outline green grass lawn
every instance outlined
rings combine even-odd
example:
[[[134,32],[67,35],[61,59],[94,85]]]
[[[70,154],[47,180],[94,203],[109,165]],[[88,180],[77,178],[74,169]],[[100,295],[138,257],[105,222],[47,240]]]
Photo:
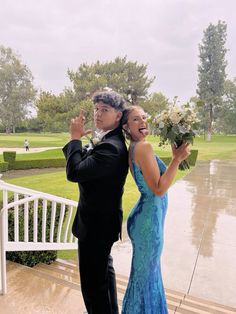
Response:
[[[29,160],[40,159],[57,158],[64,158],[64,156],[61,148],[54,148],[56,149],[51,149],[44,151],[40,152],[30,153],[16,154],[16,160]],[[3,162],[3,155],[0,155],[0,161],[2,160]]]
[[[193,149],[199,149],[198,160],[203,160],[222,159],[231,160],[236,159],[236,135],[213,135],[211,142],[206,142],[202,136],[196,137],[194,142]],[[25,133],[13,135],[0,134],[0,147],[4,147],[8,148],[13,147],[23,147],[23,142],[26,137],[30,142],[30,147],[60,147],[64,146],[67,141],[69,137],[67,133],[49,133],[41,134]],[[37,153],[17,154],[17,159],[19,160],[26,159],[51,158],[57,157],[61,157],[62,155],[61,149],[56,149],[54,150],[50,150],[46,152]],[[170,147],[162,148],[158,147],[158,137],[150,136],[149,135],[148,139],[153,145],[156,154],[160,156],[170,156]],[[2,155],[0,155],[0,162],[2,159]],[[84,142],[88,141],[85,138]]]
[[[30,147],[62,147],[68,141],[69,137],[68,133],[39,133],[41,134],[33,133],[22,133],[10,134],[0,133],[0,147],[9,147],[7,148],[15,147],[24,147],[24,140],[27,138],[30,144]]]
[[[202,136],[195,138],[193,146],[190,147],[193,149],[198,149],[198,160],[211,160],[215,159],[230,160],[236,160],[236,135],[228,136],[218,135],[214,135],[211,142],[206,142]],[[148,140],[152,143],[156,154],[160,156],[170,156],[170,146],[163,148],[158,147],[158,137],[149,136]]]

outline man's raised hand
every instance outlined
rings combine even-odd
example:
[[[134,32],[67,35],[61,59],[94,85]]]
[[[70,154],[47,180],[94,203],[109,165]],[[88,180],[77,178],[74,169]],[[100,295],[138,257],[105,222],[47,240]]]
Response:
[[[69,131],[71,136],[71,140],[78,139],[78,140],[90,133],[93,131],[91,129],[85,130],[84,126],[85,124],[85,114],[84,116],[85,111],[83,110],[81,110],[79,116],[76,117],[72,119],[71,120]]]

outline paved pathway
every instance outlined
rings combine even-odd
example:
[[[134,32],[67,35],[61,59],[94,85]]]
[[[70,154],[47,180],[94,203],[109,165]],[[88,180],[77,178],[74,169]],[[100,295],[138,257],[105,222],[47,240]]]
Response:
[[[16,153],[21,153],[19,154],[25,153],[27,154],[37,152],[41,152],[46,150],[53,149],[62,148],[60,147],[32,147],[32,148],[30,147],[29,151],[26,151],[25,148],[14,147],[10,148],[1,148],[0,146],[0,154],[2,154],[4,150],[5,151],[16,151]]]
[[[236,162],[214,161],[208,162],[199,162],[195,169],[191,173],[171,187],[169,191],[169,202],[168,211],[165,224],[165,241],[162,259],[162,270],[165,287],[171,289],[188,293],[194,296],[211,300],[219,303],[236,307],[236,204]],[[113,254],[115,266],[117,273],[127,275],[129,274],[131,255],[131,245],[125,233],[123,241],[116,244],[113,249]]]

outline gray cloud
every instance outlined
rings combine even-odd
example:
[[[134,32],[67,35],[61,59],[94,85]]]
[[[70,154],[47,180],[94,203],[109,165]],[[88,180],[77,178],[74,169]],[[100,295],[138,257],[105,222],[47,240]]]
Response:
[[[22,59],[30,68],[35,78],[35,85],[39,88],[58,93],[70,84],[66,73],[68,68],[76,70],[82,62],[92,63],[98,60],[105,61],[113,59],[117,56],[126,56],[131,60],[136,60],[141,63],[148,64],[148,75],[157,77],[150,91],[161,91],[170,98],[178,95],[180,100],[184,101],[195,94],[197,80],[198,46],[203,36],[203,30],[208,26],[210,22],[215,23],[220,19],[226,21],[228,28],[228,35],[227,46],[230,50],[227,55],[229,79],[236,76],[236,61],[234,57],[236,49],[235,31],[236,23],[234,16],[236,5],[234,0],[130,0],[43,0],[39,1],[26,0],[16,1],[10,0],[6,1],[0,0],[0,44],[10,47],[21,55]]]

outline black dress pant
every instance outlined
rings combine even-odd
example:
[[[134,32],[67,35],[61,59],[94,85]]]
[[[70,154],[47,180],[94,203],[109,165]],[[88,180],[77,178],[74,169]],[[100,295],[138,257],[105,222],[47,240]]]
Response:
[[[87,240],[83,241],[79,241],[79,264],[81,287],[83,297],[88,314],[119,314],[118,308],[115,272],[113,266],[113,260],[110,254],[113,242],[107,243],[101,240]]]

